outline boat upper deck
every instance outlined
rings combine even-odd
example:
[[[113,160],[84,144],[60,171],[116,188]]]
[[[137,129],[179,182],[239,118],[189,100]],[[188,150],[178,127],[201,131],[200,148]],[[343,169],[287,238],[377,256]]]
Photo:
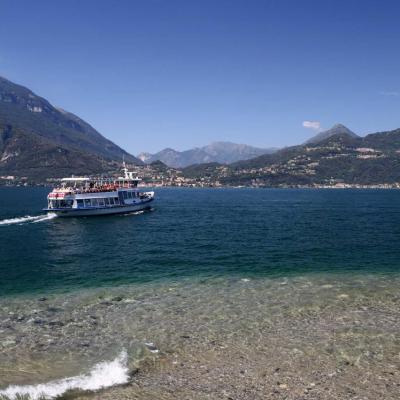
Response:
[[[99,178],[77,177],[70,178],[62,178],[60,187],[55,187],[49,195],[49,198],[55,197],[55,198],[75,195],[80,194],[87,194],[98,193],[115,192],[121,189],[136,189],[140,179],[136,178],[134,179],[130,177],[110,178]]]

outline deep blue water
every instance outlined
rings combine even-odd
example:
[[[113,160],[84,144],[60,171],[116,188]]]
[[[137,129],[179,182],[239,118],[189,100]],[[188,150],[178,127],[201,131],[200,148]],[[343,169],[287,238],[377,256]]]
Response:
[[[47,188],[0,188],[0,295],[70,290],[79,288],[116,285],[195,276],[207,277],[240,275],[247,276],[285,276],[294,274],[363,271],[367,273],[395,273],[400,270],[400,191],[386,190],[200,189],[158,189],[153,211],[138,215],[60,219],[14,224],[1,224],[5,219],[38,215],[46,203]]]

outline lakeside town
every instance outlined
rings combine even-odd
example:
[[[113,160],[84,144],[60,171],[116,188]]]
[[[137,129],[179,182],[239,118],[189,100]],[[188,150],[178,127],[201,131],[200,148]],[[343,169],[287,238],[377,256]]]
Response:
[[[249,175],[254,175],[254,178],[249,180],[249,183],[237,185],[229,183],[229,178],[232,173],[227,166],[218,166],[213,168],[213,174],[205,174],[201,176],[187,176],[183,170],[168,167],[160,162],[158,162],[153,165],[139,166],[130,166],[131,169],[141,180],[138,187],[174,187],[197,188],[221,188],[225,187],[236,188],[304,188],[327,189],[400,189],[400,182],[368,184],[350,183],[345,182],[339,179],[331,179],[324,183],[300,184],[294,184],[282,183],[270,185],[265,182],[265,179],[256,176],[261,173],[274,175],[279,172],[273,168],[253,169],[245,172]],[[55,178],[49,178],[40,182],[34,182],[27,177],[9,176],[0,176],[0,186],[53,186],[63,177]],[[304,171],[307,173],[312,173],[312,171]]]

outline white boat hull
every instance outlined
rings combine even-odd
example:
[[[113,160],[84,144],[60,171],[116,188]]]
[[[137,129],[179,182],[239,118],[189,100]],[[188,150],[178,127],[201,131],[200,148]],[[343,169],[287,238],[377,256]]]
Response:
[[[150,209],[153,199],[151,199],[146,201],[139,203],[131,205],[124,205],[108,207],[88,208],[80,208],[58,209],[47,209],[46,211],[56,214],[59,217],[80,217],[95,216],[108,215],[123,214],[146,210]]]

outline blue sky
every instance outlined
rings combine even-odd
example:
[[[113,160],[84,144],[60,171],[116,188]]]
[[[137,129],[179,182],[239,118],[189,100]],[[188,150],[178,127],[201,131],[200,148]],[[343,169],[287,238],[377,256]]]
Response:
[[[304,141],[318,130],[340,122],[361,135],[400,127],[400,1],[339,0],[265,1],[193,1],[132,1],[44,1],[0,0],[0,75],[28,87],[54,104],[78,115],[90,123],[104,135],[134,154],[144,151],[154,152],[168,146],[181,150],[219,140],[227,140],[263,147],[291,145]]]

